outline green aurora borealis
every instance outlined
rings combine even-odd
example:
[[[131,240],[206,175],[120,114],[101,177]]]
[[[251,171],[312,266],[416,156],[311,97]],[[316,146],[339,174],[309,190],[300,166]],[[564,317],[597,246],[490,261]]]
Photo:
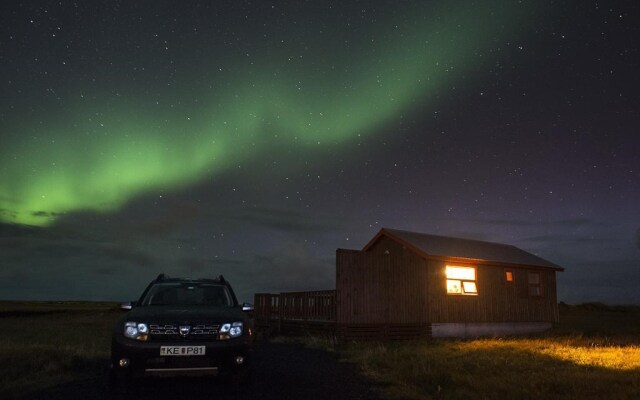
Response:
[[[134,82],[123,76],[119,94],[107,85],[118,78],[116,73],[93,90],[90,101],[76,95],[85,91],[77,85],[63,85],[58,91],[65,99],[65,106],[48,108],[45,100],[20,120],[14,119],[2,127],[10,139],[2,145],[0,163],[0,220],[4,222],[44,226],[51,224],[62,214],[78,211],[113,212],[133,198],[154,189],[175,190],[205,180],[246,159],[256,152],[278,152],[282,146],[294,146],[300,151],[312,153],[315,147],[330,143],[343,143],[377,131],[377,127],[405,113],[429,113],[424,107],[437,101],[439,93],[449,87],[480,63],[493,62],[486,54],[494,48],[500,37],[522,28],[520,18],[525,5],[509,3],[509,8],[501,3],[480,9],[468,3],[445,9],[399,7],[399,14],[388,14],[349,37],[348,49],[340,32],[327,32],[321,37],[307,32],[297,36],[295,49],[279,46],[283,39],[277,35],[265,41],[269,46],[256,45],[250,49],[236,49],[201,56],[207,62],[182,68],[171,83]],[[406,21],[399,28],[395,19]]]

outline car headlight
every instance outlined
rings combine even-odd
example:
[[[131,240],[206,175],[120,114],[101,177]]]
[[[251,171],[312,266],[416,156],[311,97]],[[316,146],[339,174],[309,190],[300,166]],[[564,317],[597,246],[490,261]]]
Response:
[[[124,336],[128,338],[143,341],[147,341],[149,337],[149,330],[148,325],[144,323],[130,322],[126,322],[124,326]]]
[[[241,336],[243,332],[243,323],[238,321],[239,322],[227,323],[223,324],[220,329],[220,339],[223,340],[227,339],[234,338]]]

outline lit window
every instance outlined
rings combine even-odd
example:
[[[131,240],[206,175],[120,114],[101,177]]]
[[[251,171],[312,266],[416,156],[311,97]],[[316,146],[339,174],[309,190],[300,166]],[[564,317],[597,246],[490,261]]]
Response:
[[[447,283],[447,292],[451,294],[462,294],[462,290],[461,281],[457,280],[449,280],[448,278]]]
[[[528,272],[528,292],[530,296],[535,296],[537,297],[542,295],[541,284],[540,273],[538,272]]]
[[[476,282],[476,269],[472,267],[446,266],[446,271],[445,269],[447,279],[446,282],[448,294],[475,295],[478,294]]]
[[[472,293],[477,294],[477,289],[476,284],[475,282],[463,281],[462,284],[464,293]]]
[[[505,272],[505,279],[507,283],[512,283],[514,282],[514,278],[513,271],[508,270],[506,271]]]

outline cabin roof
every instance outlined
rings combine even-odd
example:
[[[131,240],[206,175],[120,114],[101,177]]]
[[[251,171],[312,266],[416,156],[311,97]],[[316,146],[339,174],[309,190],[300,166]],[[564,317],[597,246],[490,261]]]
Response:
[[[489,262],[501,264],[540,267],[563,271],[564,268],[519,248],[511,245],[483,241],[434,235],[386,228],[382,228],[378,233],[362,250],[367,252],[381,237],[385,236],[418,253],[427,258],[454,258],[463,260]]]

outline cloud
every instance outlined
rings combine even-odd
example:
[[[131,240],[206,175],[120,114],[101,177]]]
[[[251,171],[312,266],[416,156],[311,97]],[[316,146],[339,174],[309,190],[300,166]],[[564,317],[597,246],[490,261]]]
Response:
[[[256,266],[258,274],[255,279],[263,289],[274,291],[295,291],[329,289],[335,287],[335,256],[320,258],[313,254],[310,247],[297,243],[291,243],[278,251],[270,254],[255,255],[252,261]]]
[[[252,208],[240,210],[234,217],[235,219],[255,225],[264,227],[293,233],[298,232],[313,232],[322,233],[336,231],[342,225],[339,221],[328,218],[314,218],[302,213],[292,211],[269,208]]]
[[[244,259],[213,259],[191,258],[182,259],[179,263],[180,267],[173,273],[191,277],[216,277],[221,274],[230,281],[239,301],[252,301],[254,294],[260,292],[278,292],[329,289],[335,288],[335,256],[321,258],[313,254],[313,248],[305,243],[289,242],[281,245],[278,249],[270,251],[253,253]]]
[[[16,218],[17,217],[17,213],[11,210],[4,208],[0,208],[0,218],[8,220],[12,220]]]
[[[525,220],[520,220],[512,219],[514,220],[504,219],[478,219],[477,222],[489,224],[494,225],[506,226],[515,227],[526,227],[533,226],[537,223],[531,221]]]
[[[124,264],[138,266],[150,266],[156,263],[156,258],[146,253],[130,248],[117,245],[108,244],[106,245],[100,246],[93,248],[93,252],[95,255],[119,264]]]
[[[195,202],[182,199],[175,199],[162,206],[159,210],[151,215],[139,215],[138,221],[132,228],[141,233],[147,235],[162,236],[170,234],[178,231],[203,215],[203,210],[201,206]]]
[[[608,225],[605,223],[585,218],[568,218],[570,219],[565,219],[550,221],[535,221],[520,219],[478,219],[477,222],[485,223],[493,225],[497,225],[513,227],[534,227],[538,228],[542,226],[570,229],[574,229],[588,227],[602,227]]]
[[[113,238],[159,237],[167,236],[179,231],[201,216],[203,212],[202,207],[195,202],[178,198],[164,198],[159,202],[147,197],[141,197],[130,203],[115,213],[107,215],[88,211],[68,213],[58,219],[50,228],[58,232],[62,230],[73,231],[79,235],[86,236],[90,234],[103,240],[108,240]]]
[[[146,271],[154,271],[157,260],[153,254],[140,250],[133,244],[129,242],[97,240],[93,237],[78,230],[57,226],[46,228],[13,224],[0,223],[0,298],[19,299],[112,299],[125,293],[126,288],[136,285],[135,275],[147,275]]]
[[[45,231],[43,228],[33,226],[17,224],[7,223],[0,223],[0,240],[4,238],[9,238],[32,237],[43,236]]]
[[[220,274],[218,271],[221,267],[223,269],[229,266],[239,266],[245,263],[244,261],[237,259],[225,259],[219,258],[207,259],[191,257],[179,259],[176,264],[180,266],[180,269],[186,272],[187,276],[208,277],[214,277]]]
[[[525,242],[533,242],[537,243],[541,245],[557,245],[561,244],[565,245],[574,244],[584,244],[594,242],[595,238],[589,234],[550,234],[533,236],[525,237],[518,241]]]
[[[63,213],[50,212],[46,211],[36,211],[31,213],[32,216],[37,217],[49,218],[58,217],[64,215]]]
[[[4,263],[0,269],[0,299],[23,300],[129,300],[138,296],[148,282],[154,271],[144,268],[132,268],[128,265],[112,263],[107,260],[97,259],[95,263],[89,265],[86,260],[69,259],[66,263],[55,260],[49,262],[42,259],[29,265],[10,263]]]
[[[99,299],[126,300],[137,296],[147,283],[161,272],[174,276],[199,277],[214,277],[222,274],[230,280],[242,300],[251,301],[254,293],[269,290],[279,291],[333,288],[336,261],[323,258],[334,254],[312,244],[332,235],[343,222],[328,218],[312,218],[298,212],[281,210],[277,207],[254,208],[222,205],[217,202],[200,203],[182,196],[164,197],[151,207],[148,202],[132,202],[114,214],[100,214],[92,212],[67,213],[47,228],[0,222],[0,279],[7,281],[0,285],[0,298],[81,299]],[[15,274],[20,274],[22,289],[10,285]]]
[[[628,283],[636,281],[640,267],[640,260],[620,259],[590,261],[575,263],[569,263],[565,272],[558,274],[558,287],[559,299],[574,303],[588,301],[600,301],[617,304],[640,304],[640,292],[632,285]]]

